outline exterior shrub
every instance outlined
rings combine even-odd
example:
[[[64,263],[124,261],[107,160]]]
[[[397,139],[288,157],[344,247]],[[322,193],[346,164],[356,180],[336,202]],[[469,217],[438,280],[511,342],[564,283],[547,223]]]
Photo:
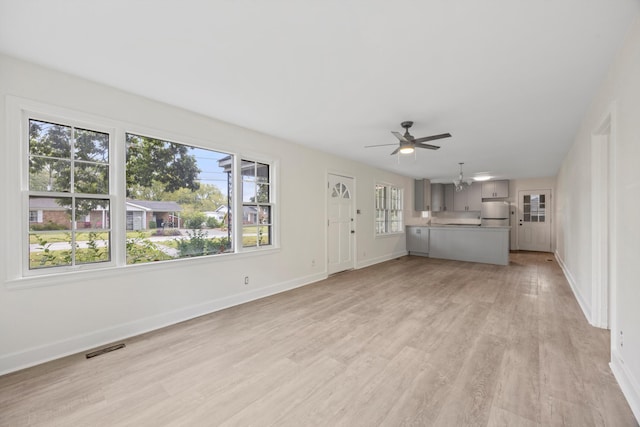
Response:
[[[55,223],[52,221],[48,221],[47,223],[41,224],[34,224],[30,225],[30,230],[33,231],[46,231],[63,230],[67,230],[69,226],[62,225]]]
[[[187,231],[189,238],[187,239],[176,239],[177,247],[180,257],[190,257],[223,253],[227,251],[231,247],[229,239],[225,238],[215,238],[209,239],[206,231],[195,229],[192,231]]]
[[[193,229],[201,229],[203,225],[206,222],[207,218],[205,214],[200,212],[195,212],[185,217],[184,223],[186,228]]]
[[[220,226],[220,222],[214,217],[208,217],[206,220],[206,226],[209,228],[219,228]]]

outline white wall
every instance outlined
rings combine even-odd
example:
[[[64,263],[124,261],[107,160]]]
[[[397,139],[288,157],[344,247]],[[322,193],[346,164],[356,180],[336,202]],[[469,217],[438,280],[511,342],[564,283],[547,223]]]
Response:
[[[406,254],[404,234],[375,239],[373,218],[374,184],[378,179],[405,188],[405,207],[408,216],[413,212],[413,180],[202,116],[197,114],[4,56],[0,56],[0,122],[2,126],[0,150],[4,164],[0,183],[3,205],[0,214],[2,277],[0,287],[0,374],[63,355],[80,351],[231,305],[326,278],[325,232],[326,228],[325,193],[327,171],[334,171],[353,176],[356,182],[356,206],[362,213],[356,217],[357,239],[357,268]],[[85,113],[122,123],[127,123],[204,142],[204,146],[262,154],[279,161],[278,179],[281,249],[257,255],[239,255],[128,267],[93,273],[70,274],[52,281],[8,280],[8,263],[20,237],[19,228],[20,214],[8,201],[20,201],[17,161],[6,155],[12,144],[19,144],[7,122],[8,95]],[[250,285],[244,286],[242,278],[250,275]]]
[[[591,270],[592,244],[591,231],[592,211],[591,152],[592,134],[597,131],[604,118],[610,111],[614,111],[613,163],[612,179],[615,185],[610,195],[612,199],[613,227],[611,238],[614,257],[611,263],[613,282],[613,315],[611,319],[612,354],[612,368],[637,418],[640,419],[640,167],[640,19],[636,19],[625,43],[611,67],[608,75],[594,98],[577,134],[573,145],[565,158],[557,177],[556,229],[557,237],[556,255],[564,265],[576,294],[585,302],[583,308],[588,319],[592,318],[592,282]],[[621,332],[624,338],[621,343]]]

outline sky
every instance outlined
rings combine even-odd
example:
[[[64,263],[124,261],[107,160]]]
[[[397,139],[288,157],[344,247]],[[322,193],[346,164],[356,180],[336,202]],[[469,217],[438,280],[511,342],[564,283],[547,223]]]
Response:
[[[190,152],[196,159],[198,167],[201,171],[198,176],[199,181],[204,184],[214,185],[219,188],[223,195],[227,195],[227,175],[218,164],[218,160],[229,155],[228,153],[223,153],[197,148],[192,148]]]

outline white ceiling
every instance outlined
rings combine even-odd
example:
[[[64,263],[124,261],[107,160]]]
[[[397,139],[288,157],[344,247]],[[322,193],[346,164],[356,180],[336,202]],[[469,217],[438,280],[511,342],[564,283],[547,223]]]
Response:
[[[485,171],[498,178],[518,178],[554,176],[572,141],[580,121],[623,40],[625,34],[640,9],[638,0],[457,0],[267,0],[113,0],[103,1],[53,0],[0,0],[0,52],[15,56],[272,135],[406,175],[443,180],[458,175],[458,162],[465,162],[465,177]],[[365,145],[397,142],[391,131],[401,131],[400,121],[413,120],[412,134],[416,137],[448,132],[454,137],[438,141],[439,151],[421,150],[415,155],[389,156],[394,146],[364,149]]]

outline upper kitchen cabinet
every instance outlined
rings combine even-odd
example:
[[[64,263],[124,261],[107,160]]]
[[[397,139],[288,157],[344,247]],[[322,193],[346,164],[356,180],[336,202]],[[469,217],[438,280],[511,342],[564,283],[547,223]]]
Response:
[[[480,182],[474,182],[468,188],[468,202],[467,200],[469,211],[481,211],[482,203],[482,187]]]
[[[431,212],[438,212],[446,210],[444,200],[444,191],[443,184],[437,183],[431,185]]]
[[[505,198],[509,197],[509,180],[498,180],[496,181],[486,181],[482,183],[482,198],[485,199],[501,198]]]
[[[482,188],[480,183],[475,182],[461,191],[454,192],[453,206],[455,211],[480,211],[482,202]]]
[[[414,198],[415,210],[418,211],[431,211],[431,185],[430,180],[426,179],[415,180],[414,190],[415,190]]]
[[[453,211],[454,209],[454,198],[455,188],[454,184],[443,184],[444,192],[444,210],[447,211]]]
[[[435,212],[452,211],[453,209],[454,191],[455,193],[454,184],[449,184],[435,183],[431,185],[431,211]]]

